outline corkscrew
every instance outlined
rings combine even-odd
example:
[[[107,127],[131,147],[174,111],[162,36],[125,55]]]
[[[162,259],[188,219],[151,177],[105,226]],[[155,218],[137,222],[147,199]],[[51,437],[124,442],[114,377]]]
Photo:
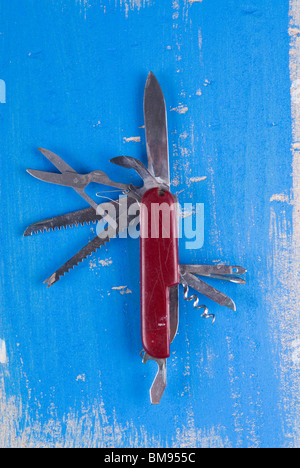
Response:
[[[200,276],[241,284],[245,284],[246,281],[238,275],[242,275],[247,271],[243,268],[238,266],[229,266],[220,264],[218,265],[180,265],[180,281],[184,289],[184,299],[187,301],[194,301],[193,308],[198,309],[204,309],[202,317],[207,319],[212,317],[212,323],[215,322],[215,314],[210,314],[206,305],[199,305],[199,297],[195,294],[189,296],[189,287],[190,287],[222,306],[226,306],[235,311],[236,307],[234,301],[196,276]]]
[[[193,308],[198,309],[204,309],[204,311],[201,317],[206,319],[213,318],[212,323],[216,322],[215,321],[215,314],[210,314],[209,315],[207,306],[203,305],[199,305],[199,303],[200,301],[198,296],[194,294],[189,296],[188,297],[189,291],[189,287],[187,284],[183,284],[184,292],[184,299],[187,301],[194,301],[193,306]]]

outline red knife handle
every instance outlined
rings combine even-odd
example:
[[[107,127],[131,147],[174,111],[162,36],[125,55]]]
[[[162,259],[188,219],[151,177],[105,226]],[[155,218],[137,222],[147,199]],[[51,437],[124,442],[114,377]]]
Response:
[[[169,357],[170,353],[170,315],[169,288],[179,283],[178,239],[177,228],[176,201],[170,192],[161,192],[157,187],[147,191],[142,198],[140,214],[140,247],[141,291],[141,317],[142,339],[144,349],[152,358],[163,359]]]

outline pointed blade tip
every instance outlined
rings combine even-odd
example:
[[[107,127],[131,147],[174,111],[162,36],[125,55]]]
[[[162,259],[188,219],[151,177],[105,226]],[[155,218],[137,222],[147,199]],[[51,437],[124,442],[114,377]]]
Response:
[[[49,150],[47,150],[41,147],[38,147],[38,149],[44,156],[48,158],[47,153],[49,153]]]
[[[32,235],[32,231],[28,228],[24,231],[23,236],[24,237],[31,236]]]
[[[168,186],[170,186],[169,155],[168,146],[168,137],[167,124],[166,105],[162,89],[159,82],[153,73],[154,72],[149,72],[144,93],[144,113],[145,129],[148,167],[150,171],[160,182],[162,181]]]
[[[32,176],[35,177],[34,172],[36,171],[33,169],[26,169],[26,172]]]
[[[234,301],[229,297],[226,297],[226,299],[223,303],[222,305],[229,308],[230,309],[235,312],[236,312],[236,305]]]
[[[146,82],[145,90],[146,89],[151,85],[155,83],[159,84],[159,83],[156,77],[152,71],[151,70],[148,74]]]
[[[152,79],[153,76],[155,79],[155,76],[153,72],[151,70],[148,74],[147,79],[147,81],[151,79]]]

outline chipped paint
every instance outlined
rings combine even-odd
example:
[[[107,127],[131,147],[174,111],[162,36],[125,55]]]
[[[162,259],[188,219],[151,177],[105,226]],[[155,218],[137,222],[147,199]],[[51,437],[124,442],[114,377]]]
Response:
[[[101,121],[96,122],[98,123],[93,124],[93,126],[94,128],[102,126],[101,125]]]
[[[174,108],[171,108],[170,111],[174,111],[180,114],[184,114],[188,112],[188,107],[181,104],[178,104],[180,105]]]
[[[92,5],[90,0],[75,0],[77,4],[78,4],[80,9],[80,13],[83,14],[85,19],[87,18],[87,11]]]
[[[126,17],[128,18],[129,12],[134,12],[135,10],[138,11],[150,4],[151,4],[150,0],[119,0],[120,4],[120,6],[124,8]]]
[[[126,286],[116,286],[111,288],[112,290],[116,290],[120,292],[121,295],[130,294],[132,294],[132,291]]]
[[[124,142],[141,142],[141,137],[125,137],[123,138]]]
[[[297,253],[298,251],[297,260],[299,261],[300,250],[298,247],[300,246],[300,221],[299,217],[300,205],[300,159],[299,154],[297,151],[300,147],[300,112],[299,108],[300,84],[300,45],[298,36],[292,35],[291,39],[290,60],[291,90],[292,107],[293,129],[293,176],[294,214],[294,227],[295,233],[294,238],[295,248],[298,248]],[[298,30],[300,27],[300,0],[292,0],[290,3],[290,14],[291,18],[290,29],[294,30],[296,25]]]
[[[193,177],[189,178],[189,182],[194,183],[201,182],[207,179],[207,176],[204,176],[200,177]]]
[[[106,267],[104,266],[110,266],[113,262],[111,258],[107,258],[109,259],[94,259],[90,260],[89,265],[90,269],[94,269],[98,266]]]
[[[180,185],[180,180],[179,176],[177,176],[173,178],[171,182],[171,185],[174,187],[176,187]]]
[[[8,360],[7,355],[6,348],[6,344],[4,340],[0,339],[0,363],[2,364],[6,364]]]
[[[288,30],[290,36],[298,36],[296,35],[300,34],[300,29],[295,27],[290,27]]]
[[[124,295],[125,294],[132,294],[132,292],[128,287],[127,289],[120,291],[120,294]]]
[[[115,0],[115,2],[106,2],[102,0],[74,0],[79,6],[80,12],[84,17],[85,21],[87,19],[87,15],[89,10],[96,6],[102,9],[104,14],[106,13],[108,9],[116,9],[118,4],[121,10],[125,15],[126,18],[128,18],[130,13],[137,12],[137,13],[142,9],[152,4],[152,0]]]
[[[294,379],[292,385],[289,386],[289,394],[283,403],[290,413],[287,426],[292,434],[292,445],[299,448],[300,442],[300,424],[299,401],[300,386],[299,371],[300,367],[299,362],[299,336],[300,322],[299,318],[300,302],[299,280],[296,273],[300,271],[300,220],[299,216],[300,208],[300,159],[298,151],[300,138],[300,114],[299,107],[300,85],[300,44],[299,40],[300,20],[300,0],[290,0],[290,24],[289,33],[291,37],[290,42],[290,67],[291,89],[293,144],[292,146],[293,158],[293,233],[291,251],[291,265],[285,267],[288,274],[285,283],[290,292],[288,299],[288,303],[284,305],[288,319],[293,323],[292,327],[287,325],[283,327],[282,345],[286,355],[291,358],[294,365]],[[282,381],[286,381],[285,375],[286,371],[284,366],[282,372]],[[289,365],[286,361],[282,365]]]
[[[98,263],[102,266],[108,266],[112,264],[113,263],[111,259],[111,258],[107,259],[104,260],[100,259],[99,258]]]
[[[179,214],[179,216],[183,219],[187,218],[197,213],[196,212],[195,210],[194,210],[190,210],[192,211],[181,211]]]
[[[292,360],[294,365],[298,368],[300,367],[300,337],[298,340],[298,338],[291,342],[292,354]]]
[[[0,103],[5,104],[6,102],[6,85],[4,80],[0,80]]]
[[[289,196],[284,194],[275,194],[270,198],[270,202],[277,201],[281,202],[285,202],[289,203]]]
[[[4,391],[3,380],[0,379],[0,420],[1,424],[0,437],[0,447],[21,448],[107,448],[124,447],[129,448],[152,447],[165,447],[164,443],[158,438],[156,433],[148,431],[143,425],[137,427],[133,420],[129,417],[127,423],[121,423],[115,411],[110,417],[105,407],[101,382],[99,386],[99,401],[88,406],[82,405],[82,414],[81,418],[74,410],[67,411],[62,421],[58,419],[55,411],[52,407],[52,417],[47,425],[42,426],[40,421],[33,418],[29,415],[28,410],[23,408],[21,401],[13,397],[6,397]],[[226,429],[220,426],[211,428],[199,429],[195,427],[193,411],[189,408],[186,423],[183,424],[175,414],[173,423],[177,428],[175,437],[171,438],[168,448],[190,448],[195,446],[195,441],[199,441],[200,448],[228,448],[232,445],[226,434]],[[25,411],[26,424],[23,429],[21,419]]]
[[[76,381],[81,381],[85,382],[86,381],[86,377],[85,374],[81,374],[77,376]]]

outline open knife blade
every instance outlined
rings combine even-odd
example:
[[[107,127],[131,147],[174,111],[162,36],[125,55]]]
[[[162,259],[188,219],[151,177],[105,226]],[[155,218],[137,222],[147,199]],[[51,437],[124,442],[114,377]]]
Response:
[[[168,148],[167,119],[165,100],[160,86],[156,78],[152,72],[150,72],[147,78],[144,95],[144,115],[145,125],[146,143],[148,162],[148,169],[155,177],[157,181],[170,187]]]
[[[193,274],[186,272],[180,275],[181,282],[183,285],[185,284],[222,306],[227,307],[236,312],[236,306],[233,300],[221,292],[204,282],[198,278]]]

